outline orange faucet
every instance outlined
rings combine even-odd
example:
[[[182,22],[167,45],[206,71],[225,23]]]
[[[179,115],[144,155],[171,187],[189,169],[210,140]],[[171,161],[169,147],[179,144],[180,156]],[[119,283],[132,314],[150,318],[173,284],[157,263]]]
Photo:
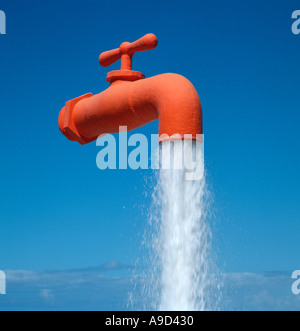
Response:
[[[89,93],[69,101],[61,111],[59,115],[59,127],[61,131],[68,139],[84,144],[94,141],[100,134],[119,132],[119,126],[127,126],[127,130],[133,130],[157,119],[159,120],[159,132],[160,140],[169,139],[183,139],[185,134],[192,135],[193,139],[197,139],[197,135],[202,133],[202,112],[200,100],[197,92],[191,82],[181,75],[169,73],[147,78],[140,72],[132,70],[132,57],[137,52],[154,49],[158,42],[155,34],[148,34],[133,43],[123,42],[119,48],[102,53],[99,58],[100,64],[106,68],[121,58],[121,69],[107,73],[107,80],[111,86],[101,93],[96,95]]]

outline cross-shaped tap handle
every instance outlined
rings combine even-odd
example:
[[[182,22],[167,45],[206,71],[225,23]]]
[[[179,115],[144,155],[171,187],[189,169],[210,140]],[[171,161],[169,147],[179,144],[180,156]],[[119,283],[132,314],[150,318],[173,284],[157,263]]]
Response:
[[[120,59],[121,59],[121,70],[132,70],[132,56],[137,52],[149,50],[153,49],[157,46],[158,42],[157,37],[151,33],[144,36],[136,41],[131,43],[127,42],[122,43],[119,48],[104,52],[100,54],[99,61],[103,67],[107,67],[111,65]]]

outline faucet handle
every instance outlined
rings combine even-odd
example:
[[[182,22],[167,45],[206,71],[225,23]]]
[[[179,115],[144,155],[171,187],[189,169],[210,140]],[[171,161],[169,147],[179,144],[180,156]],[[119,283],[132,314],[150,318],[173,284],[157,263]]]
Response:
[[[131,43],[127,42],[122,43],[119,48],[104,52],[100,54],[99,61],[103,67],[107,67],[114,63],[120,59],[121,59],[121,70],[131,70],[132,66],[132,56],[137,52],[149,50],[156,48],[158,42],[157,37],[151,33],[144,36],[136,41]]]
[[[99,58],[99,62],[103,67],[107,67],[111,65],[120,59],[121,57],[120,49],[118,48],[116,49],[115,49],[101,53]]]

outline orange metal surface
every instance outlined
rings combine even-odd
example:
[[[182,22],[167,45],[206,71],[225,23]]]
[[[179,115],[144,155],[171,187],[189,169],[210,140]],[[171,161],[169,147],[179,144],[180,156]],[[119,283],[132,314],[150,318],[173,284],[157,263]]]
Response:
[[[108,73],[107,79],[112,85],[100,94],[94,95],[90,93],[67,102],[65,106],[61,111],[59,117],[59,128],[68,139],[84,144],[94,141],[101,134],[119,132],[119,126],[127,126],[128,130],[133,130],[157,119],[159,120],[159,136],[166,135],[170,137],[176,134],[183,138],[183,134],[191,134],[195,139],[197,134],[202,134],[202,111],[199,96],[193,85],[181,75],[168,73],[159,75],[145,79],[142,73],[131,70],[132,55],[136,52],[155,48],[157,44],[157,38],[151,33],[133,43],[122,43],[118,49],[102,53],[99,59],[101,65],[108,66],[121,58],[121,69]]]

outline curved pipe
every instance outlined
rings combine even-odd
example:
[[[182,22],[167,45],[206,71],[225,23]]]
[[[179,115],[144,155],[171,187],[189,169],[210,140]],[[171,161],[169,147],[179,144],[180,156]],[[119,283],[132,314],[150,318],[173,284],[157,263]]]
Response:
[[[67,102],[65,107],[61,111],[59,117],[59,127],[63,134],[70,140],[77,141],[81,144],[85,144],[95,140],[100,134],[119,132],[119,126],[127,126],[128,130],[133,130],[157,119],[159,120],[159,132],[160,140],[164,140],[163,136],[169,137],[179,134],[182,140],[185,134],[191,134],[195,140],[197,134],[202,134],[202,111],[199,97],[193,85],[187,79],[180,75],[168,73],[156,76],[145,79],[141,79],[133,82],[119,80],[112,83],[110,87],[101,93],[93,96],[91,93],[72,100]]]

